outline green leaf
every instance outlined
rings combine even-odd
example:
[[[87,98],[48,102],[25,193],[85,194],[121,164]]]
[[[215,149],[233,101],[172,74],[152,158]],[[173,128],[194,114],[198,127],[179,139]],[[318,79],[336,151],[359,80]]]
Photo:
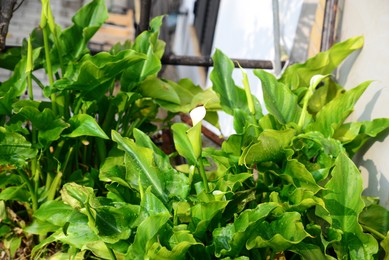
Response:
[[[350,129],[343,134],[343,141],[345,138],[345,136],[348,136],[347,142],[344,146],[349,154],[350,157],[354,155],[366,142],[375,137],[389,128],[389,118],[379,118],[371,121],[367,121],[358,123],[353,123],[357,125],[353,130],[353,127],[347,124],[348,125],[344,126]],[[339,131],[334,133],[339,135]],[[355,135],[356,133],[357,131],[357,135]],[[351,137],[350,133],[351,131]]]
[[[138,216],[139,207],[119,202],[112,203],[108,200],[100,200],[96,198],[91,188],[86,187],[73,183],[66,183],[61,191],[62,198],[64,202],[88,216],[88,226],[106,243],[110,243],[112,244],[122,240],[128,239],[131,234],[132,227]]]
[[[101,181],[108,182],[114,182],[119,183],[119,184],[129,188],[131,186],[127,183],[126,178],[126,171],[124,157],[124,153],[123,151],[116,148],[115,148],[111,150],[101,166],[99,172],[99,178]]]
[[[262,162],[271,161],[276,162],[280,160],[284,154],[284,148],[290,144],[295,134],[295,130],[292,129],[282,130],[281,131],[268,129],[263,131],[258,138],[257,142],[244,149],[243,153],[240,158],[239,161],[240,164],[250,165],[254,163],[258,163]]]
[[[113,130],[112,133],[112,140],[118,144],[119,149],[125,151],[126,175],[126,180],[133,186],[139,190],[139,185],[146,187],[152,186],[153,191],[162,201],[167,202],[167,195],[164,191],[164,184],[159,176],[159,169],[155,168],[155,164],[153,161],[153,151],[150,149],[142,147],[136,145],[134,141],[128,138],[123,138],[120,134]]]
[[[163,16],[157,16],[150,21],[150,30],[142,33],[136,38],[133,46],[133,50],[143,54],[147,55],[146,59],[140,62],[134,66],[129,67],[122,75],[121,80],[121,85],[124,91],[130,91],[137,86],[137,85],[148,77],[156,76],[162,67],[160,59],[161,59],[164,49],[164,43],[158,40],[159,30],[162,23]]]
[[[79,114],[70,118],[68,122],[70,125],[69,131],[71,131],[71,133],[62,136],[73,138],[83,136],[91,136],[98,137],[104,139],[109,139],[109,138],[101,128],[93,117],[87,114]]]
[[[60,35],[61,47],[62,52],[63,50],[62,56],[67,59],[73,60],[79,58],[86,50],[87,44],[92,37],[97,31],[105,21],[108,17],[108,13],[105,2],[104,0],[93,0],[79,9],[72,19],[73,25],[64,30]]]
[[[60,201],[47,201],[40,206],[39,209],[34,212],[34,220],[32,224],[23,229],[25,230],[23,231],[33,234],[45,235],[50,232],[55,232],[62,229],[67,223],[71,218],[73,214],[78,213],[72,207]]]
[[[358,37],[351,38],[343,42],[337,43],[332,46],[328,51],[322,52],[315,56],[309,59],[303,64],[295,64],[288,67],[285,71],[280,79],[280,82],[285,84],[290,90],[294,90],[298,88],[308,87],[310,83],[311,78],[315,75],[319,74],[324,75],[332,73],[334,69],[338,67],[344,59],[354,51],[359,49],[363,47],[364,40],[362,36],[356,36]]]
[[[310,244],[302,242],[293,246],[291,250],[290,248],[289,250],[298,254],[303,258],[301,259],[309,260],[313,259],[318,260],[325,260],[332,259],[327,256],[323,254],[322,250],[318,245]]]
[[[239,256],[242,250],[245,246],[248,239],[254,231],[254,227],[261,221],[267,217],[274,209],[279,206],[275,203],[263,203],[258,205],[255,209],[248,209],[244,211],[235,219],[233,223],[229,224],[228,223],[225,227],[215,228],[212,234],[213,238],[213,242],[215,246],[215,255],[218,257],[225,256],[229,256],[234,257]]]
[[[168,80],[164,80],[163,83],[169,85],[169,88],[173,90],[179,99],[179,103],[168,102],[157,98],[156,102],[162,107],[166,109],[171,112],[181,112],[188,113],[197,106],[204,105],[208,112],[220,109],[219,98],[215,92],[210,88],[203,90],[200,86],[196,86],[191,80],[187,79],[181,79],[178,83]]]
[[[37,155],[37,151],[31,147],[31,143],[26,140],[23,136],[15,132],[11,132],[4,128],[5,127],[0,127],[0,151],[1,149],[0,158],[0,166],[3,165],[8,166],[12,165],[18,167],[22,167],[26,165],[28,160],[33,158]]]
[[[15,47],[13,48],[9,48],[8,50],[4,51],[0,54],[0,67],[8,70],[13,71],[20,60],[21,58],[21,47]]]
[[[92,207],[92,213],[95,219],[95,226],[96,227],[92,228],[96,233],[105,243],[109,243],[113,244],[121,240],[125,240],[129,238],[131,234],[133,225],[138,215],[138,207],[130,205],[125,203],[116,202],[111,206],[100,206]]]
[[[272,248],[276,252],[280,252],[286,250],[292,246],[292,245],[300,243],[301,241],[310,236],[305,230],[303,225],[301,221],[301,215],[297,212],[284,212],[281,217],[271,222],[264,221],[259,224],[255,229],[255,230],[249,238],[246,245],[247,249],[260,248],[264,248],[268,247]]]
[[[140,146],[151,149],[154,152],[153,161],[161,174],[159,176],[164,184],[165,190],[169,197],[174,196],[180,198],[186,198],[190,190],[190,186],[188,177],[184,174],[175,170],[170,162],[170,158],[160,149],[154,144],[150,137],[138,129],[134,129],[134,137],[138,146]]]
[[[229,202],[227,201],[210,201],[208,202],[201,202],[193,206],[191,210],[191,221],[189,224],[189,230],[193,230],[193,234],[197,237],[201,237],[204,236],[213,218],[215,218],[217,214],[222,213]]]
[[[254,73],[257,77],[259,77],[262,83],[262,88],[265,104],[267,109],[280,123],[285,124],[291,122],[298,123],[299,117],[300,119],[301,109],[298,104],[298,98],[287,86],[280,82],[277,82],[276,78],[271,74],[263,70],[255,70]]]
[[[194,165],[198,164],[197,163],[197,158],[195,154],[194,150],[187,134],[187,132],[190,128],[189,126],[183,123],[175,123],[171,128],[173,132],[174,144],[176,149],[178,153],[186,159],[188,160],[189,164]]]
[[[383,248],[385,252],[385,256],[384,259],[387,259],[389,256],[389,231],[386,235],[384,240],[382,240],[380,244],[382,248]]]
[[[298,188],[300,187],[305,189],[314,193],[318,192],[321,188],[316,182],[312,174],[308,171],[304,165],[296,160],[288,160],[286,164],[285,170],[282,176],[287,179],[296,187]]]
[[[142,82],[139,89],[142,95],[145,96],[153,98],[157,100],[174,103],[175,104],[181,104],[180,99],[174,88],[169,84],[160,79],[156,78],[152,78],[146,80]]]
[[[366,89],[370,85],[371,81],[367,81],[352,89],[340,95],[327,104],[318,112],[316,116],[316,120],[306,127],[308,131],[317,131],[322,132],[324,136],[329,137],[333,135],[335,130],[339,128],[344,121],[349,115],[353,110],[355,104]]]
[[[323,190],[323,198],[333,221],[332,228],[339,229],[343,232],[342,241],[334,243],[334,247],[338,258],[365,259],[370,259],[378,250],[377,241],[370,235],[363,233],[362,228],[358,222],[358,217],[364,206],[361,195],[363,189],[362,182],[362,178],[357,168],[351,160],[343,151],[338,157],[334,168],[331,173],[332,177]]]
[[[91,198],[94,198],[94,193],[92,188],[90,187],[81,186],[81,185],[74,183],[66,183],[61,190],[61,197],[64,202],[72,207],[72,208],[77,209],[85,208],[87,204]]]
[[[213,84],[212,88],[215,92],[219,94],[220,98],[220,102],[223,109],[229,114],[233,114],[234,108],[239,108],[239,106],[242,102],[242,98],[245,97],[244,90],[240,91],[238,90],[232,77],[232,72],[234,68],[233,62],[223,53],[219,50],[216,50],[213,56],[214,68],[210,74],[210,78]]]
[[[25,186],[26,185],[20,185],[18,186],[14,186],[8,187],[4,189],[0,192],[0,200],[9,201],[29,202],[30,196],[30,194],[28,190]]]
[[[26,80],[26,75],[25,71],[26,67],[26,56],[23,56],[22,58],[15,67],[12,74],[10,78],[0,84],[0,115],[11,115],[12,106],[16,99],[24,93],[27,85]]]
[[[81,213],[75,212],[71,217],[68,222],[68,226],[63,229],[59,230],[55,232],[35,246],[32,251],[32,255],[34,255],[40,250],[49,244],[58,241],[71,246],[75,248],[82,249],[89,249],[98,256],[108,259],[110,256],[107,248],[98,236],[92,231],[88,225],[88,217]],[[96,249],[100,247],[100,250],[96,250]]]
[[[152,242],[157,241],[157,235],[169,219],[170,217],[169,213],[159,213],[159,214],[147,217],[139,226],[135,235],[134,242],[129,248],[125,259],[143,259],[152,244]]]
[[[173,259],[187,259],[186,254],[189,248],[194,245],[201,245],[201,243],[196,241],[196,240],[190,232],[190,231],[186,229],[186,225],[180,225],[173,227],[173,233],[169,240],[169,246],[171,250],[164,246],[163,246],[158,242],[154,243],[148,250],[147,255],[151,259],[166,259],[164,260]]]
[[[27,100],[19,100],[18,102],[14,103],[13,107],[14,113],[18,114],[22,116],[27,120],[31,121],[33,126],[38,132],[38,140],[40,144],[44,147],[48,147],[52,142],[58,140],[65,129],[69,127],[69,124],[65,123],[61,118],[56,117],[51,109],[45,108],[40,112],[40,107],[44,105],[39,102]]]
[[[358,219],[360,224],[364,226],[364,227],[368,227],[368,231],[370,230],[374,230],[375,232],[379,232],[382,236],[384,236],[388,233],[389,229],[389,211],[385,208],[379,205],[377,205],[373,204],[366,208],[364,208],[360,215]],[[374,235],[372,231],[371,233]]]
[[[142,194],[141,207],[142,211],[140,215],[141,221],[137,229],[135,236],[134,241],[129,248],[125,259],[144,259],[145,255],[154,242],[157,242],[159,238],[157,236],[160,231],[170,218],[171,216],[169,212],[161,201],[152,193],[150,187]]]
[[[132,50],[124,50],[115,55],[105,52],[101,52],[93,56],[88,54],[83,56],[83,58],[78,62],[68,66],[67,70],[63,78],[55,82],[54,87],[60,90],[79,90],[87,100],[93,100],[101,98],[105,93],[112,83],[116,76],[123,72],[123,71],[147,58],[145,55],[138,53]]]
[[[41,205],[37,211],[35,211],[33,217],[41,221],[45,221],[57,226],[60,227],[64,226],[69,220],[74,213],[75,212],[73,208],[69,205],[62,203],[64,202],[58,201],[47,201]]]

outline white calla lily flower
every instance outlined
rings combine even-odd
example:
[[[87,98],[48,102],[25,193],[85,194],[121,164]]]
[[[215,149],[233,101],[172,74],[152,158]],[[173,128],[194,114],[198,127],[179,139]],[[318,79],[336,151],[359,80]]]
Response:
[[[203,120],[206,114],[206,110],[204,106],[200,106],[195,108],[189,113],[193,123],[193,126],[197,125],[197,124]]]

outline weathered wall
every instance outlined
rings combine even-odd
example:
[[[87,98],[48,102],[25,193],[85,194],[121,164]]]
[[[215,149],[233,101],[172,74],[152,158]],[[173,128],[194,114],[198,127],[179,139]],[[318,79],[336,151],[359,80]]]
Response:
[[[374,81],[356,105],[355,112],[351,115],[350,120],[355,121],[371,120],[375,118],[384,117],[389,117],[389,68],[388,64],[389,58],[389,32],[388,28],[389,22],[389,1],[385,0],[373,0],[369,1],[361,0],[345,0],[344,10],[341,28],[341,36],[342,40],[362,34],[365,38],[365,44],[363,48],[360,52],[354,54],[346,61],[338,72],[339,81],[348,88],[354,87],[366,80],[374,80]],[[366,188],[365,195],[379,196],[381,200],[381,204],[389,209],[389,136],[385,135],[381,135],[375,143],[368,147],[354,158],[363,174]]]

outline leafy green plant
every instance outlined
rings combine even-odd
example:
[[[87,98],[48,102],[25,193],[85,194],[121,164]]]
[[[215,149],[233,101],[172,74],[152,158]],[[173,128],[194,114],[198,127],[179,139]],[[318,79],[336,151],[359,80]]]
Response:
[[[144,32],[132,42],[116,45],[108,52],[91,53],[87,44],[108,16],[104,0],[93,0],[80,9],[72,19],[73,23],[70,27],[63,29],[56,24],[52,15],[49,0],[44,0],[42,4],[41,22],[20,48],[12,49],[0,56],[1,67],[14,71],[9,79],[0,84],[0,201],[3,212],[0,224],[0,239],[17,238],[18,243],[14,242],[12,249],[21,244],[23,233],[9,234],[14,228],[22,229],[32,220],[38,210],[46,203],[53,203],[58,198],[61,187],[68,182],[75,182],[96,189],[101,196],[107,192],[98,175],[101,163],[105,161],[109,151],[116,145],[109,137],[112,129],[124,137],[132,137],[134,129],[140,129],[151,136],[168,127],[172,118],[180,112],[188,112],[205,100],[213,98],[210,91],[205,91],[186,80],[175,82],[159,78],[158,74],[162,66],[160,61],[164,50],[164,42],[158,39],[159,31],[163,17],[157,17],[151,21],[149,31]],[[42,241],[47,235],[46,227],[31,233],[40,234],[39,238],[33,238],[27,233],[28,240]],[[16,213],[23,221],[5,221],[12,218],[6,213],[16,209]],[[48,83],[41,82],[35,74],[43,70],[47,76]],[[39,97],[34,91],[38,85],[44,97]],[[9,257],[13,256],[16,250],[8,249]],[[217,103],[210,101],[210,106],[218,107]],[[158,113],[164,109],[167,113]]]
[[[103,1],[95,0],[77,13],[71,27],[62,31],[58,26],[40,24],[44,33],[36,30],[19,54],[19,63],[13,63],[14,75],[0,86],[1,100],[0,154],[0,207],[1,211],[0,236],[4,241],[11,256],[24,241],[16,231],[21,230],[35,242],[31,253],[34,258],[47,257],[54,248],[53,258],[148,259],[255,259],[295,258],[310,259],[370,259],[389,255],[388,213],[375,199],[362,196],[362,181],[359,171],[350,158],[368,141],[389,127],[389,119],[376,119],[369,122],[345,122],[355,103],[371,82],[365,82],[350,90],[345,90],[334,81],[331,73],[350,53],[362,47],[363,38],[357,37],[335,45],[330,50],[310,59],[306,63],[289,66],[279,80],[264,70],[254,70],[261,82],[267,113],[263,113],[258,99],[251,94],[248,80],[243,70],[243,89],[232,80],[233,62],[218,49],[213,56],[215,67],[211,74],[212,88],[204,91],[186,79],[177,83],[157,78],[164,44],[156,38],[162,17],[151,21],[151,30],[144,33],[126,47],[117,45],[109,53],[89,54],[86,43],[102,22],[94,13],[105,12]],[[203,147],[201,132],[202,120],[212,119],[219,108],[234,117],[234,133],[219,148]],[[55,76],[49,86],[43,88],[48,101],[21,100],[20,96],[35,78],[32,73],[40,67]],[[165,154],[149,136],[157,129],[153,121],[161,122],[172,130],[177,153]],[[191,113],[193,125],[170,122],[171,116],[179,112]],[[159,107],[169,110],[167,118],[157,118],[156,113]],[[170,162],[178,154],[187,161],[182,165],[175,165]],[[52,20],[47,3],[42,16]],[[1,60],[15,60],[15,55],[5,54]],[[70,37],[74,34],[83,35],[82,39]]]

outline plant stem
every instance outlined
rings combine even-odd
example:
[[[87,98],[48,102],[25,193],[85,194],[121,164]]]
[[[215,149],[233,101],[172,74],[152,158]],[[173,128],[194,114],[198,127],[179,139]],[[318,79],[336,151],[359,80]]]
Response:
[[[204,167],[201,156],[200,157],[198,160],[198,166],[197,168],[199,169],[200,175],[203,181],[205,191],[207,192],[205,193],[209,193],[209,189],[208,182]]]
[[[110,129],[112,120],[113,120],[116,110],[114,104],[113,106],[111,101],[109,104],[108,110],[105,116],[104,120],[102,124],[102,129],[106,132],[104,133],[109,134]]]
[[[64,165],[63,163],[62,171],[64,174],[65,176],[66,174],[66,170],[70,160],[70,158],[72,154],[74,149],[72,145],[66,155]]]
[[[33,93],[32,80],[33,61],[32,46],[30,38],[28,39],[28,43],[27,62],[26,70],[27,76],[27,82],[29,99],[32,100],[34,99]]]
[[[33,79],[35,83],[43,90],[44,88],[44,86],[40,80],[35,76],[31,73],[32,81]]]
[[[47,199],[49,201],[54,200],[57,189],[59,186],[61,182],[62,174],[62,172],[58,172],[51,184],[48,192]]]
[[[97,151],[100,164],[101,163],[105,160],[106,156],[106,150],[105,141],[103,139],[99,138],[96,139],[96,143]]]
[[[20,170],[18,171],[21,177],[26,184],[29,191],[30,191],[32,203],[32,209],[34,213],[38,208],[38,203],[37,196],[35,192],[35,190],[29,178],[26,173],[22,170]]]
[[[46,25],[43,29],[42,27],[43,34],[44,46],[46,61],[47,75],[48,73],[49,82],[51,90],[52,92],[53,90],[54,80],[53,75],[52,66],[50,58],[49,42],[48,35],[48,29]],[[52,93],[51,95],[52,107],[54,114],[58,114],[58,110],[56,102],[56,94]]]
[[[260,132],[259,131],[259,125],[256,119],[255,115],[256,113],[253,98],[250,87],[247,74],[240,66],[243,75],[243,79],[242,82],[244,86],[248,106],[252,120],[253,123],[255,127],[255,132],[256,136],[259,136]]]
[[[385,235],[382,234],[376,230],[365,225],[361,224],[361,225],[363,228],[364,229],[373,234],[382,240],[384,240],[386,238]]]
[[[305,124],[306,118],[309,113],[308,110],[308,104],[310,99],[314,93],[315,90],[319,83],[325,78],[329,76],[330,75],[316,75],[311,78],[310,85],[307,90],[303,99],[303,106],[300,117],[298,123],[298,131],[301,131]]]

